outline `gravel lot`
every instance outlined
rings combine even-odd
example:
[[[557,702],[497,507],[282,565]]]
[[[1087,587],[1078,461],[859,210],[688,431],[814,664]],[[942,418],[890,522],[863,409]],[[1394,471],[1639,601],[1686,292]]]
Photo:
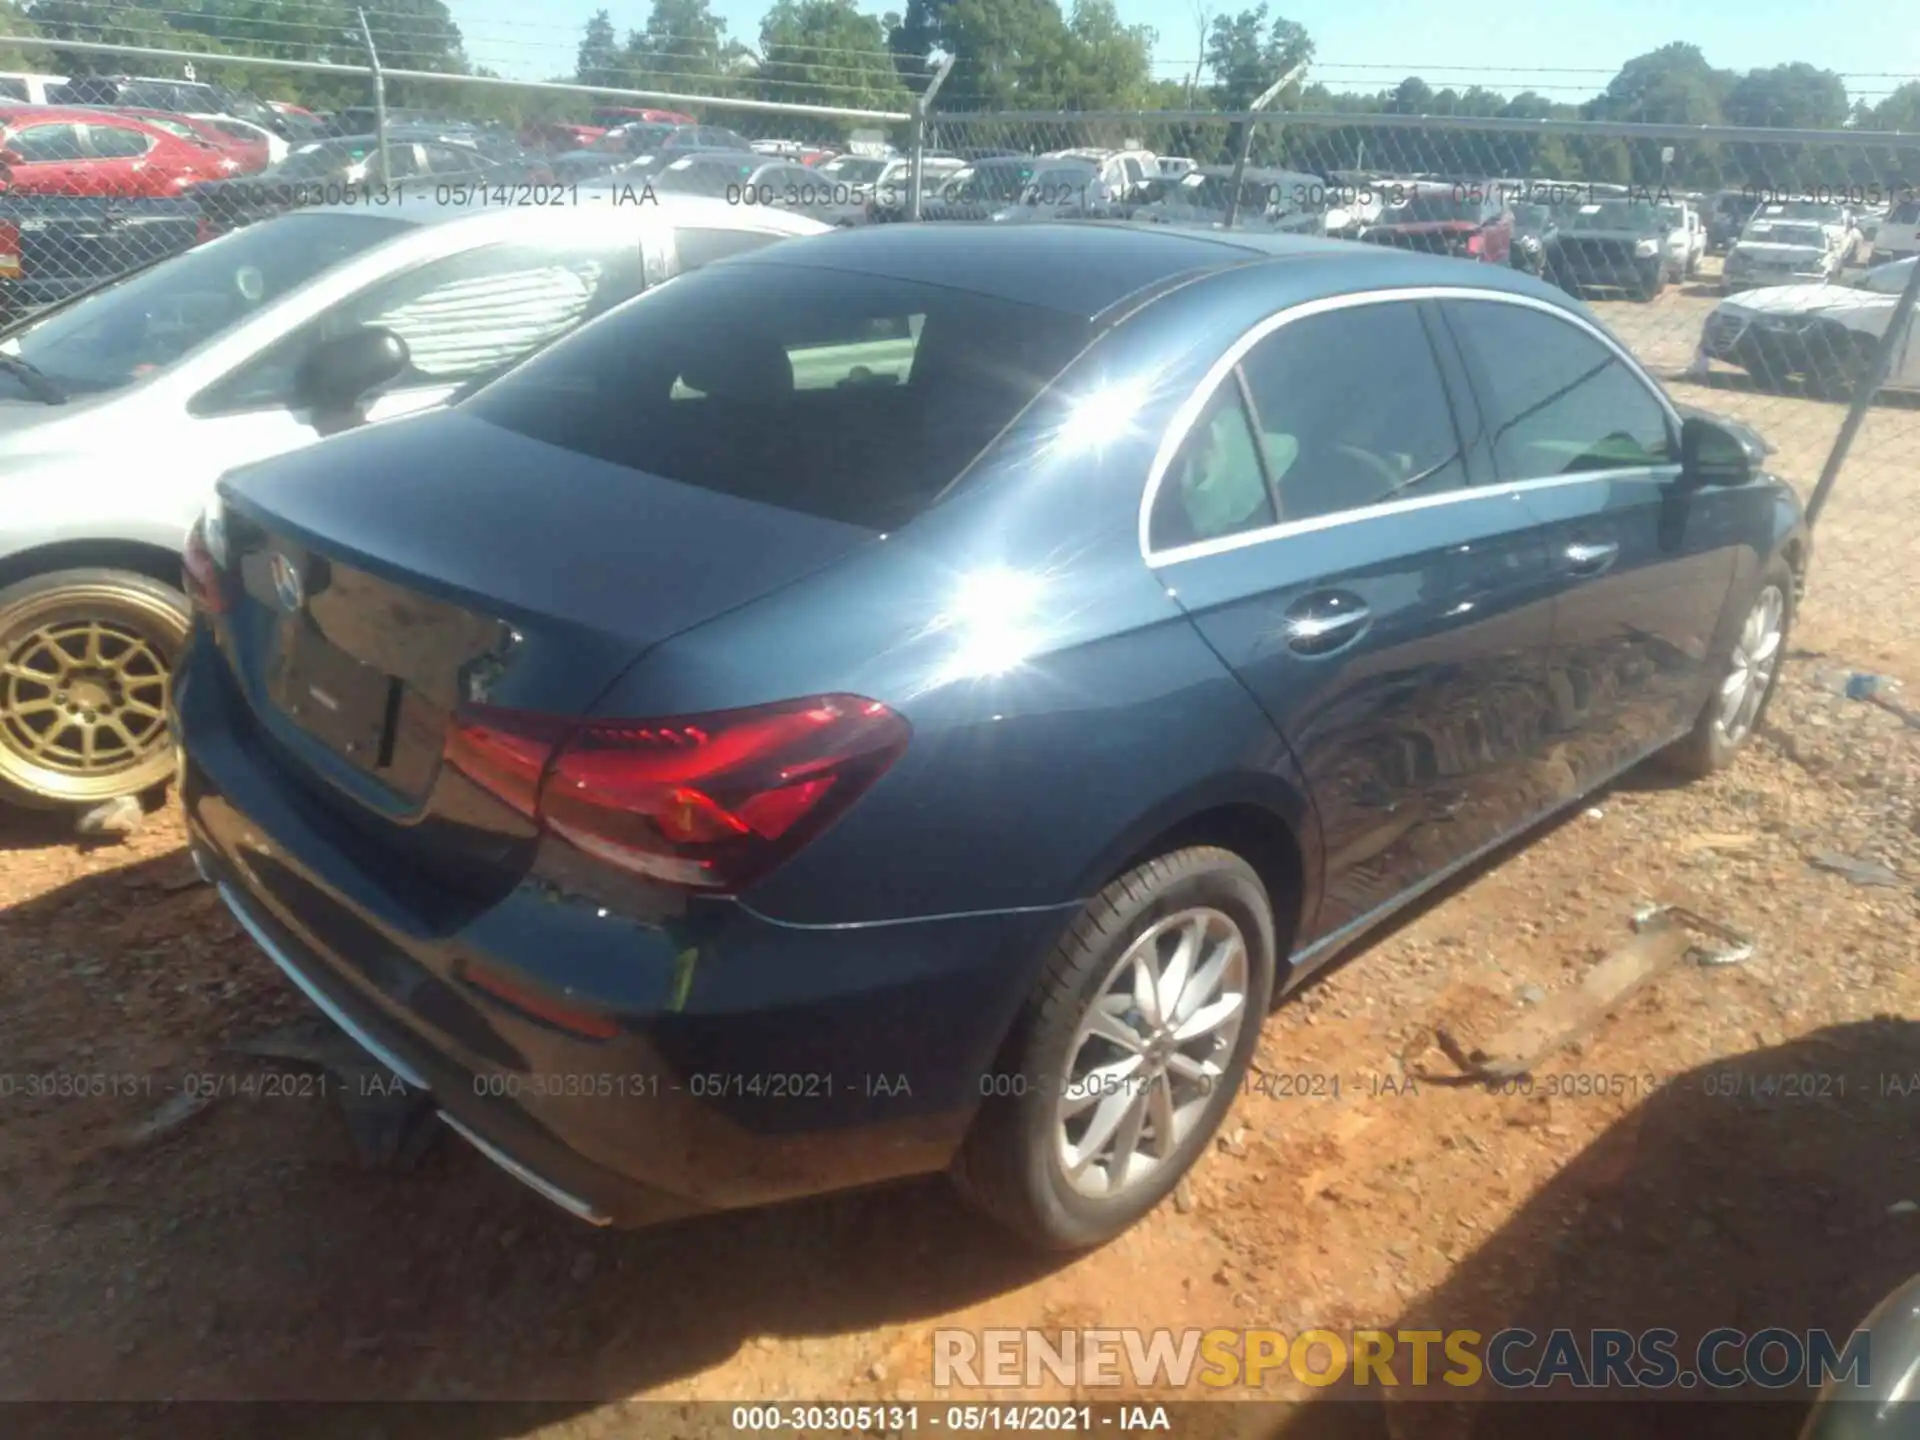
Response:
[[[232,1094],[185,1114],[186,1077],[263,1074],[228,1048],[306,1013],[300,1001],[193,877],[171,807],[125,843],[85,851],[43,817],[0,814],[0,1071],[125,1076],[112,1094],[0,1100],[0,1398],[494,1398],[553,1402],[538,1411],[491,1410],[460,1434],[661,1434],[614,1400],[932,1398],[930,1333],[937,1326],[1274,1326],[1562,1324],[1848,1328],[1885,1289],[1920,1268],[1920,1216],[1888,1208],[1920,1197],[1912,1099],[1883,1080],[1919,1074],[1920,729],[1839,691],[1851,669],[1920,679],[1920,623],[1909,600],[1912,527],[1890,522],[1888,495],[1911,505],[1920,416],[1893,402],[1876,408],[1822,528],[1810,601],[1768,729],[1729,773],[1687,788],[1640,774],[1451,887],[1272,1017],[1249,1091],[1179,1200],[1103,1251],[1062,1264],[1023,1257],[934,1182],[635,1233],[595,1233],[561,1216],[457,1143],[439,1145],[406,1174],[362,1169],[337,1104],[301,1094]],[[1683,903],[1752,935],[1757,953],[1740,966],[1675,968],[1617,1008],[1581,1045],[1540,1068],[1530,1094],[1405,1083],[1405,1067],[1438,1024],[1478,1033],[1565,989],[1629,936],[1629,916],[1644,901]],[[1750,392],[1731,380],[1682,391],[1753,422],[1780,446],[1783,471],[1810,484],[1843,406]],[[1646,306],[1603,304],[1608,319],[1659,368],[1684,366],[1712,297],[1687,288]],[[1385,1436],[1448,1434],[1437,1407],[1353,1407]],[[1757,1410],[1742,1434],[1793,1434],[1792,1417]],[[1314,1099],[1283,1095],[1290,1076],[1321,1076]],[[426,1422],[393,1411],[381,1433],[417,1433]],[[234,1414],[208,1411],[202,1434],[238,1427]],[[1790,1095],[1771,1076],[1826,1077]]]

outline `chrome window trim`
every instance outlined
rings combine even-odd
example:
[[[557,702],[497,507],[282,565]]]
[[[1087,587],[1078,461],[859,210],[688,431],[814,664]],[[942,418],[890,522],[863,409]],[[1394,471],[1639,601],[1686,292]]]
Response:
[[[1600,327],[1576,313],[1537,297],[1476,287],[1431,285],[1376,290],[1314,299],[1265,317],[1245,331],[1211,367],[1173,416],[1152,461],[1138,514],[1137,537],[1141,558],[1154,569],[1348,523],[1474,499],[1510,496],[1516,500],[1527,491],[1652,470],[1678,470],[1676,465],[1622,467],[1467,487],[1436,495],[1407,498],[1278,524],[1155,551],[1150,544],[1151,514],[1166,473],[1215,390],[1256,345],[1295,320],[1362,305],[1429,300],[1473,300],[1516,305],[1545,313],[1586,332],[1620,359],[1667,416],[1671,433],[1677,434],[1682,420],[1675,406],[1629,351]]]

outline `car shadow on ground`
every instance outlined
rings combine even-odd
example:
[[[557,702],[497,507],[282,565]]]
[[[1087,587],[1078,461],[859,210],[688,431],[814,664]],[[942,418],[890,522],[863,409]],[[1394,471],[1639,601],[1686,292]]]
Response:
[[[879,1352],[813,1354],[805,1341],[942,1315],[1034,1281],[1066,1261],[1032,1253],[963,1206],[940,1178],[636,1231],[594,1231],[532,1195],[449,1134],[408,1173],[360,1169],[337,1100],[232,1093],[156,1138],[129,1144],[117,1139],[179,1092],[182,1073],[241,1077],[261,1070],[226,1047],[306,1011],[306,1005],[234,927],[205,885],[181,884],[176,850],[73,882],[0,912],[0,1050],[16,1069],[152,1076],[140,1096],[0,1106],[0,1191],[12,1223],[0,1237],[0,1396],[8,1399],[472,1401],[456,1409],[390,1407],[374,1417],[316,1416],[319,1433],[504,1437],[698,1374],[767,1337],[794,1342],[814,1373],[794,1400],[876,1393],[875,1380],[920,1358]],[[261,1416],[229,1405],[193,1409],[192,1434],[253,1433]],[[792,1380],[796,1357],[788,1344],[766,1367]],[[126,1434],[139,1416],[107,1409],[111,1433]],[[163,1033],[163,1048],[138,1048],[139,1033]],[[70,1410],[49,1433],[78,1433]],[[261,1433],[297,1433],[278,1417]]]
[[[1719,1327],[1829,1331],[1839,1346],[1880,1298],[1920,1269],[1920,1154],[1911,1142],[1920,1112],[1920,1023],[1886,1015],[1754,1050],[1673,1077],[1575,1158],[1437,1287],[1416,1299],[1388,1330],[1477,1331],[1484,1337],[1515,1326],[1542,1338],[1511,1353],[1522,1366],[1538,1364],[1549,1332],[1568,1328],[1584,1346],[1592,1329],[1672,1329],[1680,1372],[1692,1371],[1699,1337]],[[1614,1390],[1604,1402],[1561,1387],[1551,1399],[1498,1389],[1483,1377],[1466,1406],[1438,1378],[1448,1367],[1436,1348],[1427,1391],[1415,1395],[1405,1362],[1393,1393],[1334,1386],[1281,1432],[1290,1440],[1364,1436],[1410,1440],[1524,1440],[1657,1435],[1793,1440],[1804,1421],[1810,1393],[1806,1388],[1715,1390],[1700,1382],[1651,1393]],[[1738,1363],[1737,1347],[1716,1358]]]

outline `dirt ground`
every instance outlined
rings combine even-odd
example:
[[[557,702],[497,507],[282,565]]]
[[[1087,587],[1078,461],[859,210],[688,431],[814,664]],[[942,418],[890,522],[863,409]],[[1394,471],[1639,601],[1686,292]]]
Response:
[[[506,1399],[551,1402],[539,1411],[473,1410],[463,1435],[657,1435],[620,1400],[933,1399],[931,1334],[937,1326],[1476,1326],[1506,1325],[1849,1328],[1883,1292],[1919,1268],[1920,1151],[1912,1144],[1920,1099],[1920,729],[1842,691],[1848,671],[1881,670],[1920,688],[1912,589],[1886,604],[1888,526],[1880,489],[1920,434],[1920,417],[1895,404],[1874,414],[1819,539],[1812,596],[1766,731],[1727,774],[1684,788],[1640,772],[1447,889],[1272,1016],[1249,1090],[1181,1196],[1110,1247],[1067,1261],[1036,1261],[964,1209],[938,1181],[630,1233],[593,1232],[555,1211],[450,1137],[405,1174],[361,1168],[333,1101],[237,1092],[185,1114],[191,1080],[263,1074],[227,1048],[308,1011],[193,875],[171,807],[125,843],[84,850],[51,820],[0,814],[0,1073],[106,1076],[89,1095],[0,1099],[0,1394],[7,1399]],[[1566,990],[1630,936],[1629,918],[1643,902],[1681,902],[1754,938],[1745,964],[1675,967],[1616,1008],[1584,1042],[1537,1068],[1526,1094],[1407,1082],[1436,1024],[1486,1034]],[[1703,403],[1752,415],[1802,480],[1842,407],[1722,387]],[[1673,292],[1637,316],[1641,345],[1679,350],[1711,299]],[[1441,1412],[1398,1404],[1374,1434],[1438,1439]],[[1793,1434],[1792,1416],[1759,1410],[1742,1434]],[[1291,1379],[1266,1398],[1308,1397]],[[378,1433],[408,1432],[396,1411]]]

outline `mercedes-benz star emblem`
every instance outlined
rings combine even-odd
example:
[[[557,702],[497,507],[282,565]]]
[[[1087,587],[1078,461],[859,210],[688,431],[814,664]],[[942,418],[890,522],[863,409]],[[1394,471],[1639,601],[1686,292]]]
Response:
[[[270,573],[275,595],[282,610],[289,613],[299,612],[304,600],[304,589],[298,569],[292,560],[283,553],[276,552],[270,559]]]

